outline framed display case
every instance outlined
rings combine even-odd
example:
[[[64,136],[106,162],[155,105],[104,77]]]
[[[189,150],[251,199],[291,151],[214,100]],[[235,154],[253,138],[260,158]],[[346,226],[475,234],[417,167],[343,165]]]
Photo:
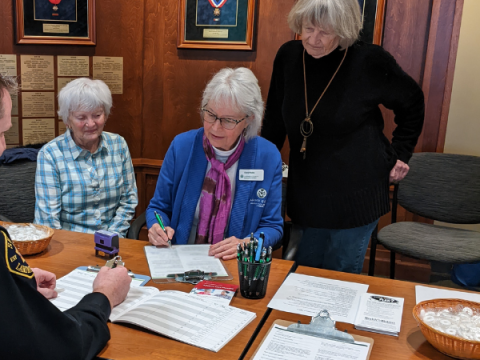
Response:
[[[179,10],[178,35],[177,48],[204,49],[253,50],[253,35],[255,11],[255,0],[180,0]]]
[[[83,45],[95,45],[96,41],[95,34],[95,0],[16,0],[16,39],[18,44],[60,44]]]

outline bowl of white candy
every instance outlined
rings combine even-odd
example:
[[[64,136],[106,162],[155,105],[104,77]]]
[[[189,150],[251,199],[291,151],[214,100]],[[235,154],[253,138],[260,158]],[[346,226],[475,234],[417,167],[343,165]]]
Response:
[[[480,359],[480,304],[478,303],[459,299],[435,299],[418,303],[413,310],[413,315],[418,323],[423,334],[431,345],[441,352],[449,356],[460,359]]]
[[[13,243],[21,255],[30,255],[39,253],[43,251],[47,248],[54,233],[54,230],[46,226],[26,223],[17,223],[1,222],[0,220],[0,225],[4,227],[8,231]]]

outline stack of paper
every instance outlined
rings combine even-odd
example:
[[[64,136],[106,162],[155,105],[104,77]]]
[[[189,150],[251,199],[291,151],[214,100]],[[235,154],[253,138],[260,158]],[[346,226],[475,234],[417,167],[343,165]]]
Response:
[[[315,317],[321,310],[328,310],[331,318],[336,321],[354,324],[357,329],[362,330],[397,336],[400,331],[404,300],[403,298],[390,297],[367,293],[368,285],[299,274],[291,273],[287,278],[267,306],[277,310]]]
[[[217,352],[256,317],[255,313],[209,301],[196,295],[175,291],[161,291],[153,287],[131,287],[126,299],[112,310],[110,317],[111,322],[123,322],[137,325],[180,341],[209,350]],[[92,292],[93,282],[97,274],[77,269],[57,280],[57,287],[62,289],[57,298],[50,300],[53,304],[63,311],[75,306],[85,295]]]
[[[270,302],[268,307],[277,310],[309,316],[314,316],[323,310],[327,310],[333,320],[353,324],[358,307],[360,296],[367,291],[368,285],[305,275],[293,273],[291,273],[283,283]]]
[[[387,335],[398,336],[400,331],[404,300],[403,298],[385,296],[374,294],[366,293],[361,296],[354,324],[356,329],[365,331],[369,331]]]

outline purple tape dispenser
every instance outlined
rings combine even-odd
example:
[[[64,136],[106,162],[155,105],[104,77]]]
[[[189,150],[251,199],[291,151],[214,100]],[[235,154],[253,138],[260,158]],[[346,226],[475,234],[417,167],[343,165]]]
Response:
[[[98,252],[100,251],[107,255],[111,258],[119,253],[119,237],[116,233],[104,230],[99,230],[94,233],[95,251],[95,255],[98,256]]]

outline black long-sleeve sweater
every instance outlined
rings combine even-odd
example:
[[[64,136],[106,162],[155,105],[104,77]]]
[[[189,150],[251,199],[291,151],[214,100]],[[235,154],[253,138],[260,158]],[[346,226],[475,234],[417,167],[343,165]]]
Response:
[[[424,99],[422,91],[416,82],[401,69],[391,55],[379,46],[357,42],[349,48],[345,61],[311,117],[314,127],[313,133],[307,140],[306,160],[300,150],[304,138],[300,133],[300,123],[306,117],[302,58],[303,48],[301,41],[289,41],[279,49],[275,60],[261,135],[281,149],[287,135],[290,144],[289,173],[287,192],[287,213],[294,223],[304,226],[320,228],[343,229],[361,226],[372,222],[389,211],[389,173],[398,159],[407,163],[411,156],[422,129],[424,116]],[[305,53],[308,107],[311,110],[342,60],[345,51],[337,49],[326,56],[316,59]],[[391,144],[383,134],[384,122],[379,106],[381,104],[394,111],[396,126]]]

